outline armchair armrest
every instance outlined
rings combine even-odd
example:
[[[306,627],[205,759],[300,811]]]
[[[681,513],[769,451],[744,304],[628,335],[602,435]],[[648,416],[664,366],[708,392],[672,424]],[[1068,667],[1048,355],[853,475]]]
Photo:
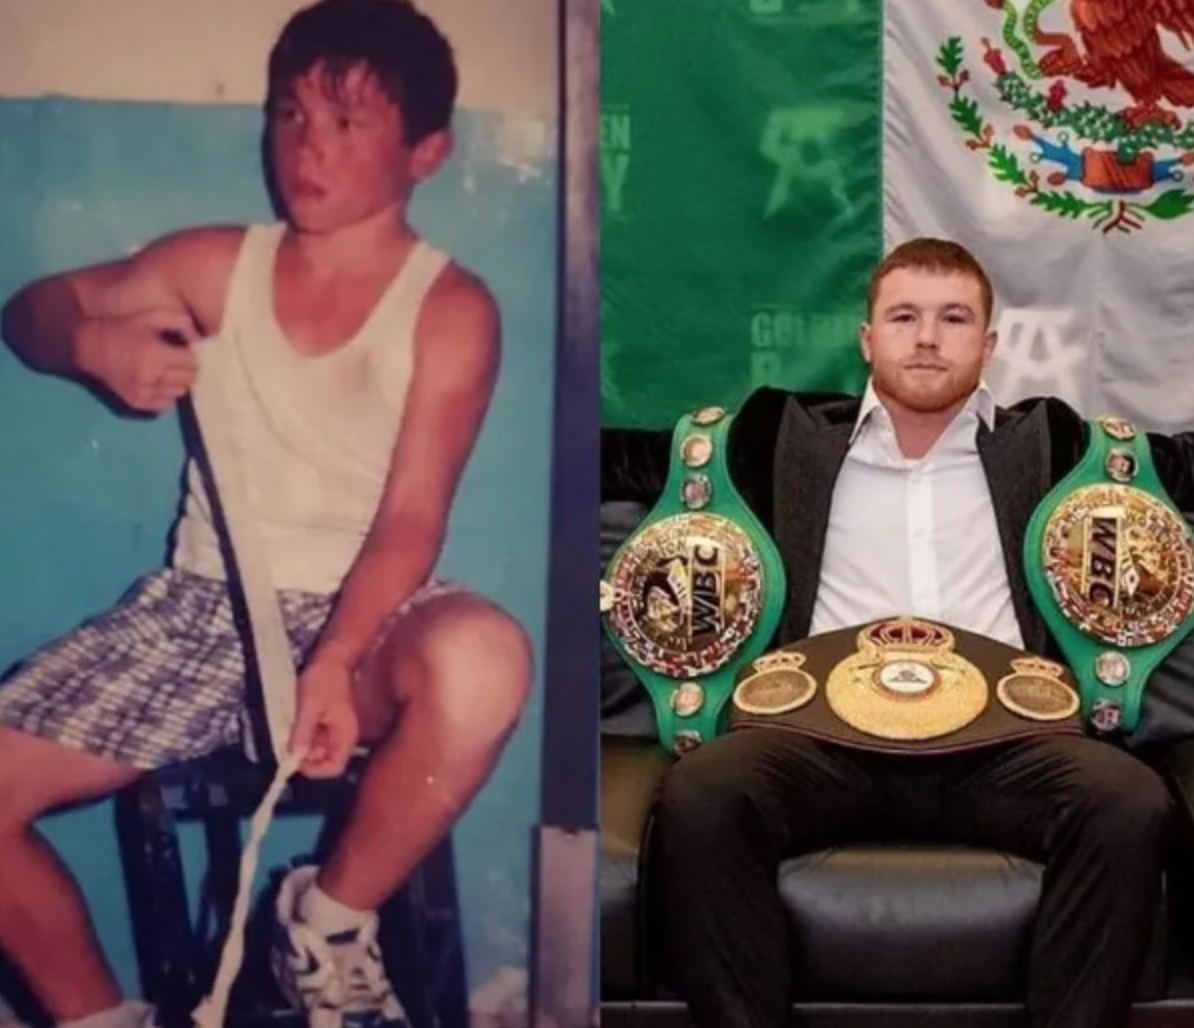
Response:
[[[654,740],[605,736],[602,740],[601,767],[601,856],[600,879],[601,907],[601,970],[603,999],[632,999],[644,996],[648,977],[640,878],[645,832],[662,781],[673,760]]]

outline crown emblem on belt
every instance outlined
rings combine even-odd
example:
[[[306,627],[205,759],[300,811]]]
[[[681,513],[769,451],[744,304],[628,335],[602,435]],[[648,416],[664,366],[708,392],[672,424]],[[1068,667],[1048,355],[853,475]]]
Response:
[[[953,634],[941,626],[917,619],[907,618],[898,618],[879,622],[866,628],[860,635],[859,641],[863,649],[893,650],[930,653],[954,648],[955,640]]]

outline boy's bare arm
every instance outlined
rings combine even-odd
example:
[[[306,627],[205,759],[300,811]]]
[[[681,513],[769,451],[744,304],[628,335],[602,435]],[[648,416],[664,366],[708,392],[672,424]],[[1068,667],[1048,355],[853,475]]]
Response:
[[[222,314],[223,296],[243,229],[202,227],[162,237],[132,256],[48,276],[28,284],[10,298],[0,313],[0,329],[6,342],[29,367],[42,372],[97,381],[135,409],[162,410],[188,389],[195,372],[195,358],[187,349],[169,345],[162,337],[168,333],[189,342],[216,329]]]
[[[345,582],[337,606],[312,659],[312,663],[328,660],[352,669],[368,651],[388,614],[430,576],[441,552],[449,515],[459,480],[478,437],[493,391],[500,362],[501,339],[500,314],[485,284],[454,267],[436,284],[422,313],[416,331],[415,368],[383,498],[362,551]]]

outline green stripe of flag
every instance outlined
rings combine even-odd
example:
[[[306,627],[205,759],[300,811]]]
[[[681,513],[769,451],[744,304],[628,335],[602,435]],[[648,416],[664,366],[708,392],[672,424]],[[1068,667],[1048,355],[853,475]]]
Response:
[[[603,420],[607,425],[663,427],[695,405],[736,402],[758,383],[806,389],[860,391],[866,379],[856,342],[868,274],[881,254],[881,3],[871,0],[604,0],[602,39],[602,160]]]

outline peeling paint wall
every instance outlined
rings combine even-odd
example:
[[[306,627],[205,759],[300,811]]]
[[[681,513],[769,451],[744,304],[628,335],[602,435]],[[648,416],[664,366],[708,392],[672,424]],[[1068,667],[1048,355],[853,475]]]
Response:
[[[208,0],[190,4],[166,0],[0,0],[0,96],[61,94],[90,99],[145,100],[159,102],[259,104],[264,97],[264,57],[287,18],[305,4],[293,0]],[[452,42],[461,72],[461,106],[520,116],[557,117],[557,19],[554,6],[538,0],[433,0],[418,5],[433,16]]]

